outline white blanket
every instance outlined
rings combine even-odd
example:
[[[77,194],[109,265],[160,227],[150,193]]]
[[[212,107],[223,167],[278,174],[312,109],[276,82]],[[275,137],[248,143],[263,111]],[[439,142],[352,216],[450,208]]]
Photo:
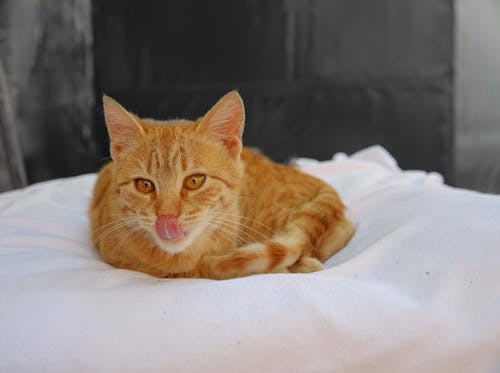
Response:
[[[419,171],[401,171],[383,148],[373,147],[349,157],[340,154],[328,162],[298,160],[302,169],[327,181],[339,191],[349,208],[349,215],[357,227],[357,233],[346,248],[328,261],[326,270],[312,274],[269,274],[224,281],[197,279],[160,279],[136,272],[116,269],[102,262],[90,244],[86,211],[95,175],[87,175],[37,184],[25,189],[0,195],[0,372],[430,372],[500,372],[500,197],[456,189],[443,185],[440,176]]]

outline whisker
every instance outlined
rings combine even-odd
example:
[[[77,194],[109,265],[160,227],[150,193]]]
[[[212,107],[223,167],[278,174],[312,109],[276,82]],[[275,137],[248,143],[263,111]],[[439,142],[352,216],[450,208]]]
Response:
[[[255,229],[241,222],[239,222],[240,227],[246,228],[247,229],[261,236],[263,239],[268,240],[270,239],[270,237]],[[215,217],[213,218],[215,221],[222,222],[226,222],[225,218],[221,217]],[[246,234],[248,234],[248,232],[246,232],[241,229],[240,228],[240,232]],[[257,241],[253,236],[251,236],[254,240],[254,242],[258,242]],[[222,218],[224,220],[219,220]]]
[[[239,233],[244,235],[250,238],[254,242],[259,242],[254,236],[249,233],[241,229],[245,228],[248,230],[257,234],[265,240],[270,240],[270,237],[240,221],[236,224],[238,224],[238,229]],[[217,222],[226,226],[235,227],[228,222],[228,218],[223,216],[219,216],[224,215],[231,216],[241,218],[241,217],[246,218],[244,216],[223,212],[219,215],[211,213],[207,216],[213,221]],[[265,226],[269,229],[272,228]],[[258,223],[260,222],[254,221]]]
[[[218,230],[224,231],[225,232],[220,235],[224,235],[225,239],[234,242],[235,239],[239,241],[243,244],[247,244],[247,241],[243,240],[236,232],[231,231],[226,228],[219,225],[210,220],[212,217],[211,215],[207,215],[202,218],[200,217],[196,218],[198,219],[195,218],[188,223],[187,227],[192,226],[198,225],[202,220],[205,220],[203,218],[208,218],[209,220],[204,222],[207,224],[207,225]],[[211,234],[213,233],[212,231]]]
[[[213,217],[212,220],[219,224],[223,225],[227,227],[233,227],[233,225],[229,224],[226,220],[215,217]],[[254,242],[258,242],[258,240],[253,236],[249,233],[241,229],[240,229],[237,231],[241,234],[243,234],[248,237]],[[258,233],[260,233],[259,231]]]
[[[125,240],[131,235],[132,231],[128,231],[126,230],[119,240],[116,242],[115,247],[117,248],[121,247]]]
[[[221,235],[222,235],[227,239],[231,241],[234,239],[241,242],[244,246],[245,245],[249,243],[246,241],[236,233],[229,230],[217,224],[208,221],[208,225],[216,228],[215,232],[219,231]]]
[[[126,221],[135,219],[135,216],[127,216],[123,217],[120,218],[116,219],[115,219],[106,224],[101,226],[100,228],[109,226],[118,222]]]
[[[108,235],[114,232],[135,222],[135,218],[133,217],[128,217],[124,218],[118,219],[110,223],[106,224],[107,225],[102,227],[105,228],[102,232],[97,235],[96,240],[98,242]]]
[[[97,241],[99,241],[106,236],[116,230],[131,223],[132,222],[126,221],[122,221],[124,222],[119,222],[114,224],[103,231],[97,235]]]
[[[127,220],[132,219],[133,219],[133,216],[128,216],[120,218],[119,218],[112,221],[108,223],[98,227],[97,230],[101,230],[105,229],[110,226],[118,222]]]
[[[234,214],[222,211],[219,212],[219,214],[235,217],[249,221],[250,221],[259,225],[263,227],[272,231],[273,229],[269,226],[262,223],[254,219],[252,219],[242,215]]]
[[[213,239],[215,239],[219,247],[223,246],[222,245],[221,241],[219,239],[216,234],[217,233],[219,232],[215,231],[212,231],[214,232],[210,232],[212,233],[210,234]]]
[[[111,160],[111,156],[106,156],[108,157],[104,157],[97,160],[98,163],[105,162],[103,161]]]
[[[117,231],[125,227],[131,223],[122,223],[122,224],[115,226],[111,229],[107,230],[107,231],[100,235],[96,238],[96,241],[99,242],[112,233]]]

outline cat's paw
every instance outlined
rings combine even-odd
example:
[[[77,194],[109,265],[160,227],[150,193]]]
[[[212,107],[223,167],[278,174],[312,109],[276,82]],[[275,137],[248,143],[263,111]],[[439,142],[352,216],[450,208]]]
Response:
[[[304,257],[300,259],[295,263],[295,264],[288,268],[290,272],[295,273],[309,273],[319,271],[324,269],[323,265],[322,264],[318,259],[311,257]]]
[[[223,255],[206,255],[201,258],[199,262],[198,269],[199,274],[204,278],[222,280],[236,278],[253,274],[242,271],[240,267],[234,264],[239,264],[242,256],[241,253],[233,253],[235,252]],[[244,254],[242,259],[245,259]]]
[[[221,279],[216,270],[218,261],[218,257],[215,255],[204,255],[200,260],[198,264],[198,272],[201,277],[209,279]]]

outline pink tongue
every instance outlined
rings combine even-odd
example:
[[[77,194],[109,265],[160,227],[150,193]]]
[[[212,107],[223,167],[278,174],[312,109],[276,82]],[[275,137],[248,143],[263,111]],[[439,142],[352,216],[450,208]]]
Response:
[[[175,215],[159,215],[156,221],[155,228],[158,235],[163,239],[172,240],[176,240],[184,237],[184,233],[181,229],[178,219]]]

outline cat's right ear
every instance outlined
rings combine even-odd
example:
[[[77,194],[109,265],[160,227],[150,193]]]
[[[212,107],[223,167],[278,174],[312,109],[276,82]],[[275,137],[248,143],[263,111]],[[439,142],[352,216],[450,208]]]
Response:
[[[119,157],[123,150],[127,148],[139,136],[144,135],[144,129],[140,124],[137,117],[126,110],[117,102],[113,99],[103,94],[103,104],[105,120],[110,140],[110,149],[111,157],[115,160]]]

